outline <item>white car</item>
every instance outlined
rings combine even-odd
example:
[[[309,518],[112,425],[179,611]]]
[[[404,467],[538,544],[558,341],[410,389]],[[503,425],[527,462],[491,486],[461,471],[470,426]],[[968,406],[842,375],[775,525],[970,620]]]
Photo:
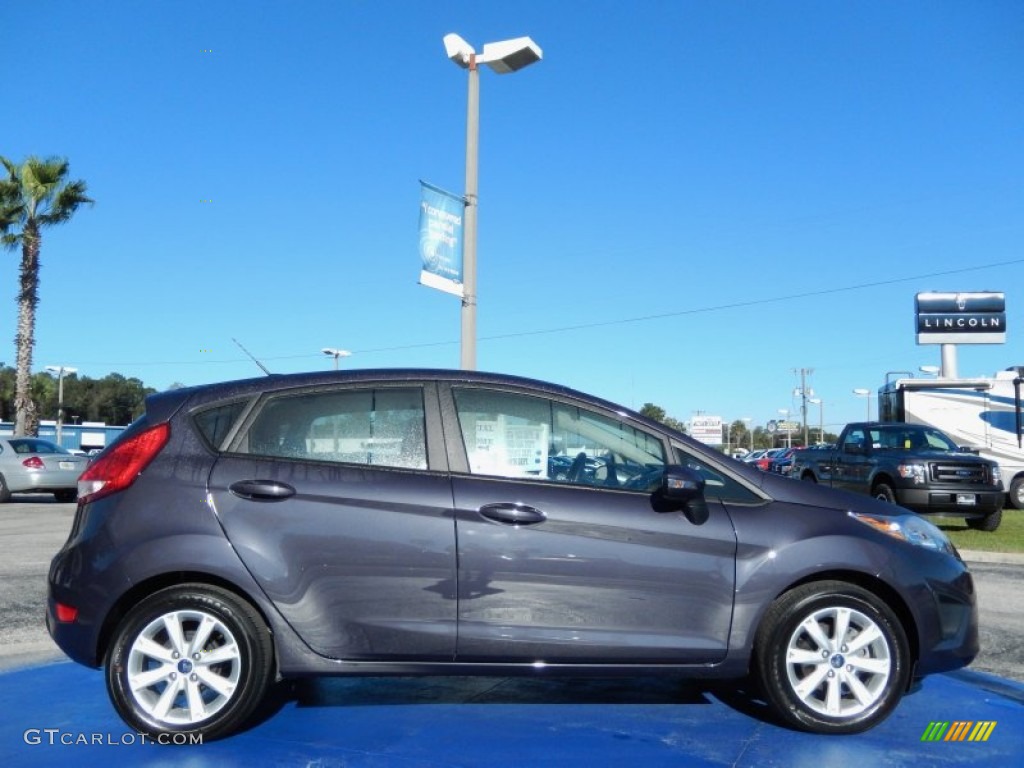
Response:
[[[9,501],[12,493],[23,492],[52,492],[58,502],[74,502],[77,497],[77,479],[89,464],[88,458],[74,455],[50,441],[32,437],[1,437],[0,442],[0,503]]]

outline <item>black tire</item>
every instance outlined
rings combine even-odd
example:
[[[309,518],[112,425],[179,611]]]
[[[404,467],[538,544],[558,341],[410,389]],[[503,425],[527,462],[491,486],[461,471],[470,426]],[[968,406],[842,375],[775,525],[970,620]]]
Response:
[[[997,530],[1001,523],[1002,515],[1002,508],[983,517],[967,518],[965,521],[968,527],[972,529],[987,532],[992,532]]]
[[[803,481],[814,483],[817,483],[817,480],[815,476],[812,472],[807,472],[802,475],[800,479]]]
[[[880,483],[875,486],[871,496],[877,499],[888,503],[895,504],[897,503],[895,494],[892,488],[888,484]]]
[[[1011,482],[1008,494],[1010,505],[1019,510],[1024,509],[1024,476],[1018,476]]]
[[[756,638],[755,659],[760,684],[770,704],[786,724],[801,730],[825,734],[849,734],[869,730],[891,714],[907,687],[911,666],[907,637],[897,617],[881,599],[864,589],[844,582],[828,581],[802,585],[781,596],[768,610]],[[818,627],[814,636],[807,631],[809,625]]]
[[[204,741],[224,736],[240,728],[258,707],[273,679],[273,649],[269,630],[257,610],[227,590],[200,584],[186,584],[157,591],[130,610],[117,626],[105,660],[108,694],[121,717],[128,725],[162,743],[182,743],[186,736],[200,734]],[[167,627],[175,627],[181,639],[176,641]]]
[[[77,490],[73,489],[63,489],[54,492],[55,500],[59,503],[66,503],[75,502],[77,499]]]
[[[11,497],[11,492],[2,474],[0,476],[0,503],[5,503],[10,501]]]

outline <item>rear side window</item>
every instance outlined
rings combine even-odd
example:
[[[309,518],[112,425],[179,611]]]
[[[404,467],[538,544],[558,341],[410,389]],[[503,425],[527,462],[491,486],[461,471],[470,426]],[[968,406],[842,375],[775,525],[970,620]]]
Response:
[[[246,401],[238,401],[205,410],[194,416],[196,427],[212,448],[219,450],[233,425],[241,414],[246,404]]]
[[[22,439],[10,439],[9,444],[16,454],[66,454],[70,452],[57,445],[44,440],[29,438]]]
[[[416,388],[383,388],[341,391],[334,390],[274,397],[263,406],[240,441],[238,452],[274,457],[420,469],[427,469],[422,389]]]

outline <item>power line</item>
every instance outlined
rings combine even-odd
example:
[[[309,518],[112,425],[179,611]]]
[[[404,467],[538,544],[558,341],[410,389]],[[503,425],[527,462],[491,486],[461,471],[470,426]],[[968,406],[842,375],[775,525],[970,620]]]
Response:
[[[581,323],[535,330],[512,332],[478,337],[482,341],[496,341],[517,338],[563,333],[573,331],[614,326],[759,306],[821,296],[850,292],[926,279],[1024,264],[1024,258],[981,265],[868,282],[847,286],[806,291],[785,295],[682,310],[595,322]],[[76,361],[80,365],[138,366],[175,365],[188,365],[247,362],[246,357],[219,360],[143,362],[124,363]],[[360,355],[458,345],[460,340],[449,340],[352,350],[354,354]],[[298,355],[262,356],[262,360],[268,361],[319,358],[319,354],[310,353]]]

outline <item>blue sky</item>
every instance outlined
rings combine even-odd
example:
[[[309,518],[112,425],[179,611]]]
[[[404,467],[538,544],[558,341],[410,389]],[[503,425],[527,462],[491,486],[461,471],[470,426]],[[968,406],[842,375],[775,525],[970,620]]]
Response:
[[[841,2],[682,0],[675,2],[452,2],[39,0],[0,8],[0,66],[5,76],[0,154],[18,161],[29,154],[66,156],[97,202],[45,237],[35,367],[64,364],[96,378],[115,370],[159,389],[260,374],[230,339],[237,338],[276,373],[329,368],[324,346],[351,349],[350,367],[459,366],[459,301],[417,284],[419,178],[458,193],[464,188],[466,74],[446,59],[441,37],[455,31],[475,45],[529,34],[544,50],[544,61],[512,75],[481,74],[478,367],[562,382],[637,408],[650,400],[684,421],[697,411],[761,424],[796,406],[797,369],[814,369],[808,383],[824,402],[828,425],[863,417],[866,403],[852,388],[877,388],[888,373],[939,363],[939,348],[914,342],[914,296],[921,291],[1005,291],[1008,333],[1006,345],[959,347],[960,374],[981,376],[1024,361],[1024,220],[1024,3],[999,1]],[[0,339],[15,336],[17,254],[7,252],[0,316]],[[0,361],[14,362],[12,342]]]

